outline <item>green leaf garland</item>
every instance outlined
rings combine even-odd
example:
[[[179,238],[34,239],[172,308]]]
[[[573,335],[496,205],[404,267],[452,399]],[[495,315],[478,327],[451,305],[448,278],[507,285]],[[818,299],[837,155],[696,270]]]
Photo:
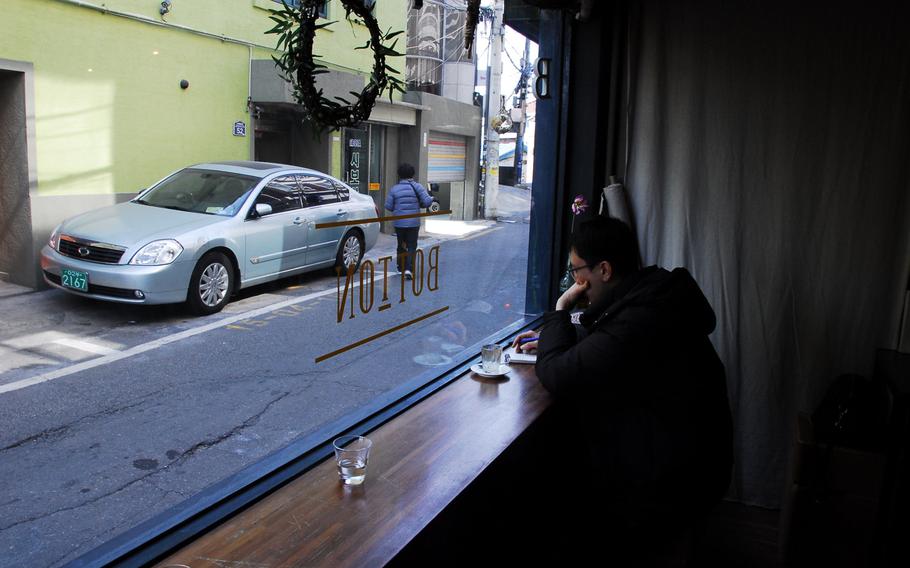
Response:
[[[321,57],[313,53],[313,43],[317,30],[325,28],[336,22],[316,24],[319,6],[323,0],[301,0],[295,8],[282,0],[282,9],[271,10],[270,18],[276,25],[265,33],[279,35],[276,50],[282,51],[281,57],[272,57],[284,78],[292,84],[294,99],[304,107],[306,118],[320,130],[330,130],[356,125],[368,119],[377,98],[387,90],[391,102],[394,91],[405,93],[404,82],[389,73],[398,73],[395,69],[386,64],[386,57],[404,56],[396,50],[397,36],[404,32],[382,32],[372,11],[364,5],[363,0],[341,0],[346,12],[346,19],[353,22],[352,13],[369,31],[371,39],[358,49],[372,48],[374,65],[368,82],[360,93],[350,92],[357,101],[353,102],[342,97],[335,97],[334,101],[323,96],[323,90],[316,87],[315,76],[329,71],[327,67],[316,61]]]

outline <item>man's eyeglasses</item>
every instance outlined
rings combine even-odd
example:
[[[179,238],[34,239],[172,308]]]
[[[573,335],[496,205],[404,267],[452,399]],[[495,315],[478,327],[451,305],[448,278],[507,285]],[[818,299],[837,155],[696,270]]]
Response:
[[[566,270],[566,276],[571,277],[569,278],[575,279],[575,272],[576,272],[585,268],[591,268],[595,265],[590,264],[586,264],[578,267],[573,267]]]

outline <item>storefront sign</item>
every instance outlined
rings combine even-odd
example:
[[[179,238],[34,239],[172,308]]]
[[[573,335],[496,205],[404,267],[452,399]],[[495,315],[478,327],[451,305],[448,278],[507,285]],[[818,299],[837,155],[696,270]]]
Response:
[[[367,130],[358,128],[344,128],[345,145],[344,163],[344,180],[359,193],[367,193],[367,157],[366,153],[368,136]]]
[[[350,269],[345,276],[342,288],[342,270],[336,267],[337,281],[336,291],[337,295],[337,323],[341,323],[344,319],[348,307],[350,315],[346,319],[354,319],[358,304],[362,314],[367,314],[373,311],[374,305],[378,304],[376,311],[380,312],[392,308],[394,301],[390,300],[388,280],[390,263],[393,259],[392,255],[379,258],[376,264],[370,260],[364,260],[357,273]],[[409,296],[418,297],[425,289],[432,293],[439,289],[438,269],[439,265],[439,245],[435,245],[425,255],[423,249],[416,249],[413,261],[413,278],[409,281],[402,275],[399,279],[400,294],[397,303],[404,303]],[[377,270],[381,280],[379,287],[382,293],[381,299],[377,298]],[[355,274],[359,277],[359,286],[354,286]],[[354,297],[354,288],[358,288],[358,303]]]
[[[427,251],[417,248],[412,259],[412,278],[408,279],[400,274],[397,284],[389,279],[390,267],[395,258],[389,254],[376,260],[364,259],[360,265],[359,270],[336,268],[336,320],[338,324],[356,317],[357,311],[362,315],[385,311],[427,292],[431,294],[439,290],[440,247],[436,244]],[[425,314],[315,358],[316,363],[326,360],[422,321],[445,312],[450,306],[444,306]],[[341,221],[316,224],[317,229],[359,224],[359,221]],[[406,217],[420,217],[452,214],[450,210],[401,216]],[[403,251],[395,264],[404,264],[409,253]],[[401,218],[397,216],[385,219],[379,217],[378,221]]]

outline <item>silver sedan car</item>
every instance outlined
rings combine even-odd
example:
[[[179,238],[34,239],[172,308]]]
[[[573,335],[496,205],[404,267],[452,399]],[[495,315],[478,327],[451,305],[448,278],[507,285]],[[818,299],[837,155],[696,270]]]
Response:
[[[194,313],[207,314],[221,310],[238,289],[324,267],[357,268],[365,252],[377,242],[379,213],[371,197],[359,194],[344,183],[328,175],[300,167],[258,162],[224,162],[195,165],[171,174],[130,201],[79,215],[63,222],[53,232],[40,257],[44,278],[49,284],[75,294],[103,300],[136,304],[186,303]]]

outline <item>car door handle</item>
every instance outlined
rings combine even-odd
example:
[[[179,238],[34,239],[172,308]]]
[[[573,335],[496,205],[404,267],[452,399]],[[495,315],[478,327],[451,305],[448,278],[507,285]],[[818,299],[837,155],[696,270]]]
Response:
[[[304,224],[305,221],[300,217],[295,217],[292,222],[293,224],[298,225]]]
[[[336,214],[338,216],[344,216],[348,214],[348,212],[343,210],[339,210]]]

